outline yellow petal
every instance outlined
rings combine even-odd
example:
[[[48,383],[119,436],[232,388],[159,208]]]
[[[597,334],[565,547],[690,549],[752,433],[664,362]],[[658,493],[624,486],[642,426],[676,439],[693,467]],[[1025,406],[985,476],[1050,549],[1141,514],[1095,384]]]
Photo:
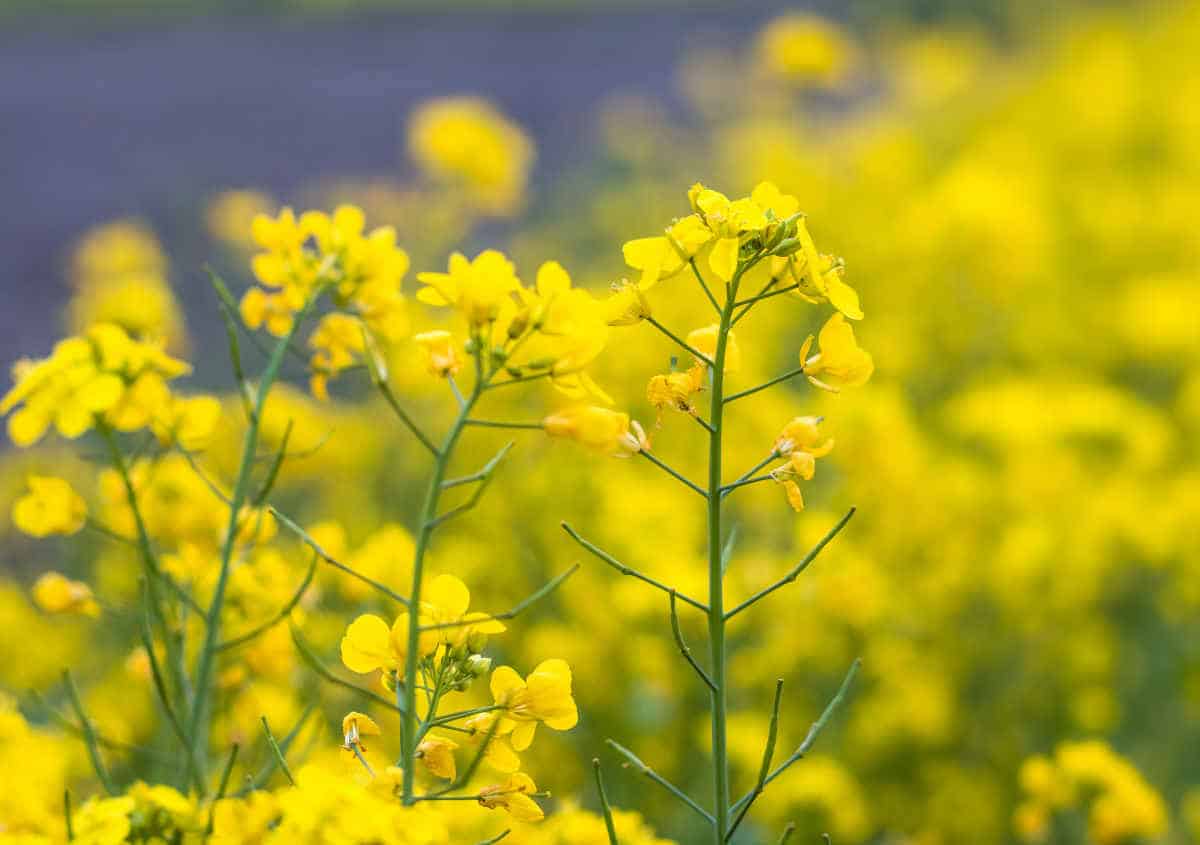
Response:
[[[723,281],[727,282],[731,280],[737,268],[740,245],[738,238],[722,238],[715,243],[709,256],[709,264],[714,273]]]
[[[352,671],[363,674],[382,668],[391,668],[395,663],[390,643],[388,626],[380,617],[368,614],[358,617],[349,627],[341,642],[341,656],[344,665]]]
[[[466,613],[470,600],[469,590],[463,582],[453,575],[443,574],[435,578],[426,588],[424,601],[435,608],[435,615],[444,621],[458,620]]]

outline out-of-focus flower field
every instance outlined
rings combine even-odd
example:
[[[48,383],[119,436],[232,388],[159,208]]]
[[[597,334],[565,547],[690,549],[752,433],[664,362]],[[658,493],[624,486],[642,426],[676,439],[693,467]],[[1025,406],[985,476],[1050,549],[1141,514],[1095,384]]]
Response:
[[[738,533],[724,581],[732,605],[777,582],[854,506],[856,514],[809,568],[729,623],[727,750],[734,796],[756,786],[767,736],[778,733],[776,763],[800,745],[857,657],[859,674],[811,749],[762,793],[730,842],[807,843],[1123,843],[1200,841],[1200,66],[1200,7],[1162,2],[1048,17],[1004,41],[968,27],[857,32],[805,13],[782,14],[749,41],[696,47],[677,70],[684,112],[639,95],[613,99],[595,116],[597,159],[534,191],[538,140],[492,104],[473,97],[436,98],[405,118],[413,181],[321,181],[303,201],[330,216],[291,219],[282,199],[245,185],[218,192],[203,210],[213,267],[230,291],[225,310],[246,376],[207,393],[188,385],[186,362],[229,359],[227,338],[195,338],[170,283],[177,268],[145,220],[108,220],[73,245],[63,344],[51,337],[14,368],[15,391],[2,402],[14,446],[0,455],[4,573],[0,582],[0,842],[188,842],[475,843],[590,845],[609,842],[591,764],[598,757],[622,845],[709,841],[702,819],[605,743],[611,737],[703,805],[711,798],[710,695],[679,651],[666,596],[590,555],[560,524],[682,595],[709,595],[703,504],[658,466],[590,451],[650,452],[636,425],[578,411],[582,401],[640,421],[654,455],[689,480],[706,477],[709,433],[694,421],[688,356],[644,315],[702,347],[713,310],[682,261],[643,242],[688,213],[693,182],[753,200],[765,238],[793,195],[817,246],[840,257],[863,312],[850,340],[869,352],[865,380],[834,369],[834,333],[857,308],[835,290],[764,298],[736,329],[740,366],[726,378],[739,392],[796,369],[838,392],[796,377],[731,404],[724,423],[726,477],[760,463],[796,416],[820,417],[820,434],[776,477],[731,491],[726,516]],[[486,394],[486,417],[546,431],[467,426],[448,476],[482,471],[475,507],[440,526],[424,560],[428,624],[447,656],[430,670],[459,711],[481,710],[474,728],[425,735],[418,782],[454,783],[481,742],[489,745],[466,801],[402,803],[396,692],[417,642],[386,631],[403,609],[371,581],[407,596],[431,455],[391,405],[441,437],[459,410],[450,375],[467,384],[475,362],[521,384]],[[256,412],[263,371],[336,251],[366,280],[333,287],[335,307],[275,360],[280,380]],[[701,275],[721,286],[717,214],[695,190],[691,201],[706,225]],[[707,665],[704,616],[680,606],[680,634]],[[32,384],[36,366],[59,368],[61,390],[42,402]],[[220,642],[209,642],[204,610],[220,594]],[[254,483],[231,520],[236,477],[248,466]],[[470,611],[501,613],[553,586],[503,624]],[[818,333],[827,376],[800,350]],[[479,355],[466,338],[504,348],[505,360]],[[776,729],[771,717],[776,678],[785,689]],[[179,615],[155,619],[153,591]]]

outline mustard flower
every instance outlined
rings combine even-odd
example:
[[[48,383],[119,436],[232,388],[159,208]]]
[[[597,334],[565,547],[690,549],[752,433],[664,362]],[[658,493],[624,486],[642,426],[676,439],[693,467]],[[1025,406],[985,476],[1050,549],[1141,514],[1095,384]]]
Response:
[[[600,453],[614,455],[639,451],[644,434],[639,431],[640,427],[633,427],[627,414],[596,406],[575,406],[560,410],[544,418],[541,425],[549,436],[572,439],[588,448]]]
[[[799,357],[805,375],[814,386],[836,393],[843,387],[857,387],[867,383],[874,370],[873,357],[857,344],[852,326],[847,322],[841,312],[834,314],[823,326],[818,337],[819,353],[811,357],[807,357],[814,339],[809,335],[801,349]]]
[[[646,391],[647,399],[658,412],[657,424],[661,424],[663,411],[669,409],[693,415],[698,412],[692,402],[692,396],[704,389],[706,370],[704,365],[698,362],[688,370],[656,375],[649,380]]]
[[[775,454],[787,458],[787,463],[771,472],[772,477],[784,486],[788,502],[795,511],[800,512],[804,507],[803,497],[797,480],[811,480],[815,473],[815,460],[830,454],[835,443],[831,438],[822,442],[818,427],[821,418],[803,416],[794,418],[784,428],[774,445]]]
[[[471,595],[466,585],[454,575],[443,574],[436,577],[423,588],[421,606],[422,624],[446,626],[427,633],[439,638],[441,642],[452,645],[464,644],[475,632],[487,635],[503,633],[507,627],[498,620],[489,618],[487,614],[479,612],[467,613]]]
[[[462,363],[457,351],[457,345],[451,333],[443,330],[435,330],[414,335],[413,339],[421,348],[425,354],[429,373],[435,377],[446,378],[452,377],[460,371]]]
[[[454,751],[459,747],[457,743],[445,737],[431,735],[422,740],[418,745],[416,752],[418,757],[429,772],[437,777],[452,780],[456,777],[457,772]]]
[[[51,614],[83,615],[94,618],[100,616],[100,606],[96,601],[90,587],[85,583],[69,579],[60,573],[50,570],[39,577],[31,589],[31,594],[35,603],[42,610]]]
[[[410,119],[408,135],[409,151],[418,164],[435,178],[462,186],[468,196],[481,210],[497,214],[508,213],[521,201],[534,155],[534,144],[522,129],[485,100],[472,97],[452,97],[433,100],[418,107]]]
[[[20,361],[13,369],[16,384],[0,401],[0,414],[10,414],[7,427],[12,441],[20,447],[37,443],[51,424],[66,438],[80,437],[102,420],[120,430],[131,431],[146,427],[170,400],[167,381],[191,371],[188,364],[166,355],[161,342],[134,339],[120,326],[107,323],[93,325],[84,335],[66,338],[55,345],[50,357],[37,361]]]
[[[369,735],[378,736],[382,733],[377,723],[370,717],[360,712],[352,711],[344,716],[342,723],[342,731],[344,739],[343,747],[348,750],[357,749],[361,751],[366,748],[361,741],[361,737]]]
[[[841,259],[819,253],[804,218],[800,216],[796,221],[796,251],[785,256],[773,258],[773,271],[777,276],[786,273],[797,285],[796,294],[805,300],[815,303],[826,301],[849,319],[858,320],[863,318],[858,295],[844,280],[845,266]]]
[[[603,303],[608,326],[625,326],[637,324],[652,315],[651,307],[640,286],[623,279],[621,282],[613,285],[613,292]]]
[[[417,298],[426,304],[453,307],[463,315],[473,329],[478,329],[496,320],[505,302],[511,302],[511,297],[521,286],[513,264],[502,252],[486,249],[472,260],[457,252],[451,255],[447,273],[423,272],[418,274],[418,279],[424,286],[417,292]]]
[[[32,475],[27,478],[28,493],[15,501],[12,511],[13,524],[24,533],[34,537],[44,537],[52,535],[69,535],[77,533],[86,522],[88,509],[86,503],[66,480],[57,477],[37,476]]]
[[[527,822],[541,821],[544,817],[543,809],[529,796],[537,792],[537,787],[531,778],[526,774],[518,772],[511,775],[505,783],[486,787],[480,791],[478,800],[481,805],[490,809],[502,808],[517,820]]]
[[[408,623],[408,613],[401,613],[390,628],[384,620],[372,614],[361,615],[351,623],[341,641],[340,651],[343,664],[352,671],[361,674],[366,674],[379,669],[386,675],[393,673],[404,664],[407,651]],[[420,654],[425,655],[435,652],[439,642],[436,632],[423,632],[419,642]]]
[[[136,806],[135,799],[126,795],[112,798],[92,799],[87,802],[74,813],[72,821],[75,835],[74,841],[86,845],[118,845],[125,842],[132,829],[131,816]]]
[[[843,32],[830,22],[816,16],[799,13],[782,15],[771,22],[760,33],[756,47],[759,63],[767,72],[797,86],[831,86],[845,79],[853,65],[854,55],[853,47]]]
[[[499,732],[510,735],[513,747],[519,751],[528,748],[532,741],[538,722],[544,723],[552,729],[563,731],[573,728],[578,720],[578,713],[571,689],[572,673],[566,662],[560,659],[552,659],[541,662],[525,680],[512,667],[502,666],[493,671],[490,683],[491,691],[496,704],[503,708]]]
[[[207,446],[222,414],[221,402],[215,397],[203,395],[186,397],[172,395],[161,407],[151,423],[151,428],[161,444],[166,445],[177,444],[190,451],[200,450]]]
[[[499,712],[489,712],[476,715],[464,721],[463,725],[469,732],[469,741],[476,746],[488,741],[484,751],[484,761],[492,768],[503,773],[510,774],[520,770],[520,757],[513,749],[508,737],[501,735],[498,728],[493,732],[493,725],[502,718]]]

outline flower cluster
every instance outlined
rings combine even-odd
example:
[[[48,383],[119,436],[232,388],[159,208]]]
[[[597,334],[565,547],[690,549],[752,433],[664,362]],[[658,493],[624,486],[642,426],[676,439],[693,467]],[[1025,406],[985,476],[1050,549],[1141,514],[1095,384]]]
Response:
[[[1144,779],[1135,767],[1101,740],[1060,744],[1052,758],[1039,755],[1027,759],[1021,766],[1019,778],[1024,800],[1013,815],[1016,832],[1027,842],[1053,841],[1056,818],[1073,810],[1086,811],[1089,839],[1102,845],[1121,845],[1158,839],[1167,831],[1167,811],[1163,799]]]

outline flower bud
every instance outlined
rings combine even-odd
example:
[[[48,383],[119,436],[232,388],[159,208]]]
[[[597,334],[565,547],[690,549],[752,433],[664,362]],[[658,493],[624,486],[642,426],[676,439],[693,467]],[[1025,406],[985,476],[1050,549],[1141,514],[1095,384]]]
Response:
[[[465,666],[466,671],[474,677],[480,677],[490,672],[493,664],[492,659],[477,653],[471,655],[467,660]]]

